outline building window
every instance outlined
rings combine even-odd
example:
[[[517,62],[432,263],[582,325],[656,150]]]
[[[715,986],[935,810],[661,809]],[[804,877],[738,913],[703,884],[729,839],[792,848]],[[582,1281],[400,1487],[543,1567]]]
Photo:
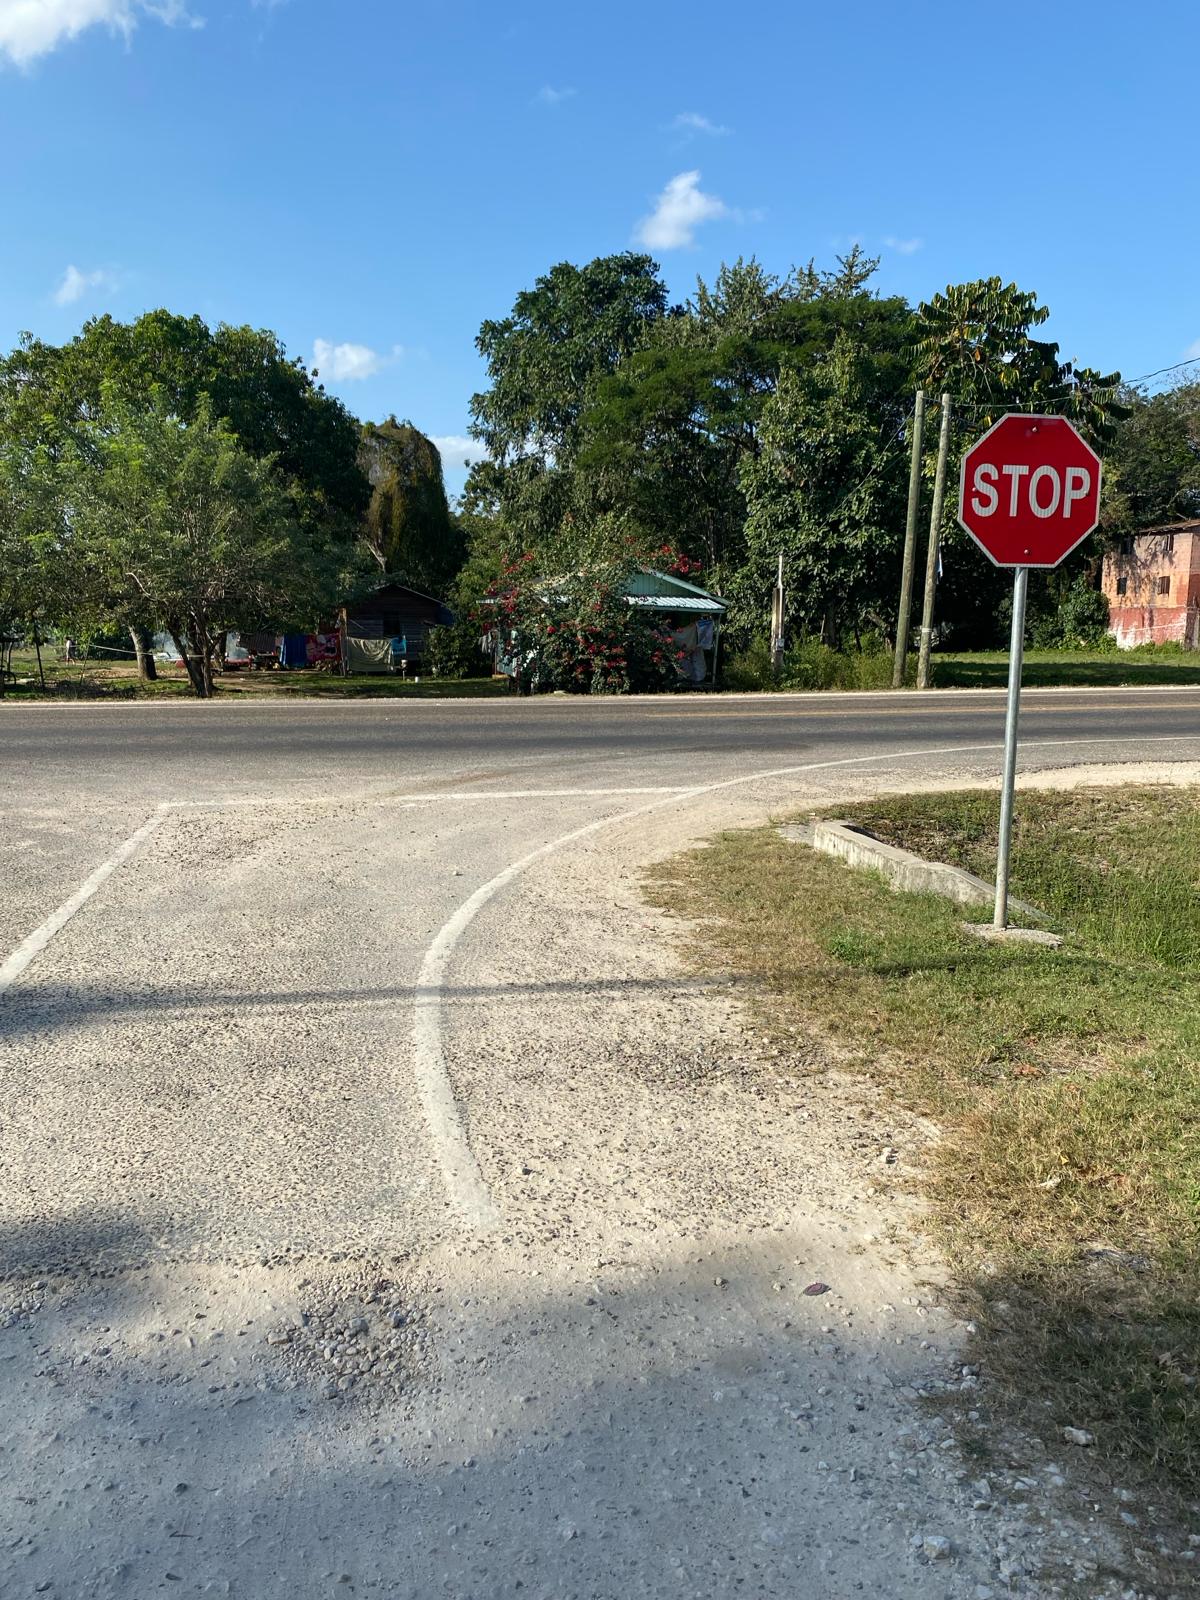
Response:
[[[1157,591],[1159,595],[1169,595],[1170,591],[1170,580],[1169,576],[1163,576],[1158,579]]]
[[[1125,575],[1117,579],[1116,588],[1116,592],[1118,596],[1126,596],[1128,588],[1128,579]]]
[[[1165,539],[1165,552],[1169,554],[1173,552],[1175,547],[1175,534],[1168,534]]]
[[[1120,544],[1120,550],[1123,555],[1129,556],[1133,554],[1134,550],[1134,540],[1132,536],[1123,537]]]

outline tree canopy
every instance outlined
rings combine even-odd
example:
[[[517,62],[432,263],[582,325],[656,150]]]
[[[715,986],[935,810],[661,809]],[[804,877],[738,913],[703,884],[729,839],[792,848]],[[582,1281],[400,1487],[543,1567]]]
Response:
[[[441,458],[435,443],[409,423],[398,423],[394,417],[379,425],[368,424],[363,427],[359,462],[372,488],[365,524],[367,545],[385,575],[438,596],[447,590],[463,563],[465,542],[461,529],[450,512],[443,481]]]
[[[61,448],[73,429],[97,414],[105,394],[132,407],[145,406],[153,389],[158,391],[173,414],[189,423],[206,403],[211,416],[227,423],[243,449],[255,457],[271,456],[301,527],[335,533],[349,542],[357,536],[370,493],[358,463],[359,426],[340,401],[327,393],[270,331],[221,324],[211,331],[201,318],[156,309],[126,324],[105,315],[86,322],[79,335],[59,347],[26,335],[0,365],[0,431],[27,438],[41,437],[53,451]]]
[[[327,603],[339,585],[338,541],[328,538],[318,545],[310,529],[302,530],[272,459],[249,454],[225,422],[213,419],[210,400],[202,396],[189,423],[174,414],[163,390],[155,389],[149,407],[133,405],[106,389],[101,407],[82,426],[57,467],[63,507],[63,556],[94,610],[169,632],[177,643],[197,695],[211,696],[214,657],[225,630],[305,617]]]
[[[731,644],[747,643],[764,628],[779,554],[784,554],[791,634],[844,640],[893,627],[914,388],[954,397],[953,456],[1008,409],[1069,415],[1108,459],[1104,535],[1200,512],[1200,383],[1152,397],[1122,387],[1118,375],[1066,360],[1043,332],[1050,313],[1034,292],[995,276],[949,286],[917,305],[877,292],[877,261],[856,247],[826,270],[811,262],[776,275],[754,258],[734,260],[673,305],[655,260],[635,250],[552,267],[477,334],[487,382],[470,402],[471,430],[488,454],[471,468],[459,507],[448,504],[437,446],[411,421],[360,424],[270,332],[156,310],[128,323],[98,316],[61,347],[27,336],[0,363],[0,609],[13,617],[103,617],[142,636],[170,613],[186,632],[227,626],[241,585],[248,615],[316,614],[354,582],[385,574],[474,611],[520,558],[531,581],[637,563],[677,565],[730,599]],[[161,504],[182,507],[204,471],[244,542],[220,547],[229,585],[201,605],[135,581],[127,492],[141,509],[139,549],[149,548],[146,476],[157,462]],[[989,643],[1001,622],[1004,579],[956,528],[952,473],[937,614],[944,636]],[[1099,561],[1095,542],[1058,578],[1036,580],[1030,614],[1081,602],[1071,585]],[[932,479],[937,427],[926,435],[921,471]],[[289,600],[270,586],[281,565],[294,571]],[[169,548],[164,512],[155,537]]]

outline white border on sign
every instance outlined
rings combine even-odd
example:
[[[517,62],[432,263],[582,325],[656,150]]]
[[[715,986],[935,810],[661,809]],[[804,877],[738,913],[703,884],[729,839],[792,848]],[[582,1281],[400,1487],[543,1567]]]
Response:
[[[960,463],[959,494],[957,522],[996,567],[1005,570],[1014,570],[1021,566],[1027,566],[1035,570],[1055,570],[1099,525],[1100,492],[1103,464],[1098,454],[1087,442],[1072,422],[1066,417],[1049,414],[1019,413],[1007,413],[1001,417],[965,451]],[[1065,425],[1073,432],[1079,443],[1096,463],[1096,496],[1097,514],[1094,520],[1056,561],[1047,563],[1033,562],[1010,562],[998,560],[967,524],[962,515],[965,499],[965,479],[967,458],[984,443],[990,435],[1014,417],[1028,422],[1052,422]]]

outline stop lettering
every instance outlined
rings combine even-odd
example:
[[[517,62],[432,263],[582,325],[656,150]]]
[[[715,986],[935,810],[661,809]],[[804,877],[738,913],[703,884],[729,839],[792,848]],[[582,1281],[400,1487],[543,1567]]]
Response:
[[[1098,525],[1101,466],[1098,456],[1065,418],[1014,414],[1000,419],[962,458],[958,521],[997,566],[1056,567]]]

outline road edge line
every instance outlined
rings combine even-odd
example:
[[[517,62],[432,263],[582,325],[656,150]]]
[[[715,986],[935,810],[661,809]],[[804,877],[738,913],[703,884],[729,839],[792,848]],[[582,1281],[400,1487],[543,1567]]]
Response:
[[[10,988],[56,935],[97,892],[112,874],[116,872],[164,822],[168,810],[160,806],[109,858],[96,868],[76,891],[16,947],[0,967],[0,996]]]

